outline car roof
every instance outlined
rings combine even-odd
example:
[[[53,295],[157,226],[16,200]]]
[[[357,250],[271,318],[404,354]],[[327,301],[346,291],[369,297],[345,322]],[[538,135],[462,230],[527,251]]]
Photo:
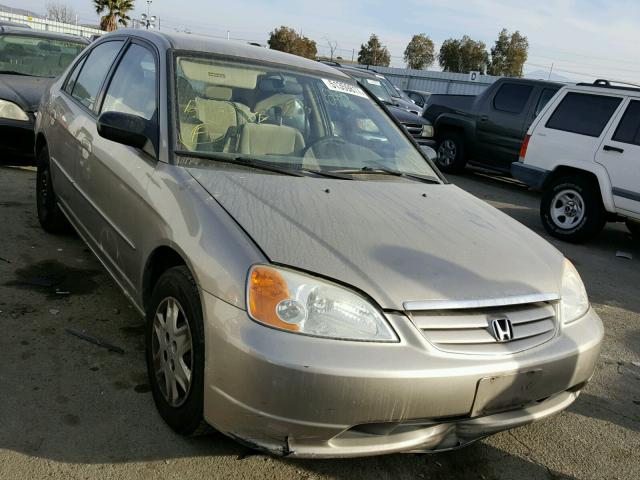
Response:
[[[28,36],[40,38],[52,39],[68,41],[88,44],[89,40],[81,36],[62,33],[39,30],[27,28],[7,26],[0,26],[0,35],[10,35],[14,34],[22,36]]]
[[[613,83],[622,83],[613,81],[612,83],[606,80],[596,80],[593,84],[583,83],[579,83],[575,85],[570,85],[566,88],[572,91],[581,91],[593,93],[624,95],[636,97],[640,97],[640,86],[635,84],[627,83],[623,83],[620,85],[614,85]]]
[[[416,94],[427,95],[431,95],[432,93],[427,91],[411,89],[404,89],[405,92],[418,93]]]
[[[347,77],[334,68],[306,58],[278,51],[247,44],[242,42],[214,38],[202,35],[178,33],[153,30],[131,29],[119,29],[114,32],[104,35],[101,39],[119,35],[132,36],[145,39],[159,46],[171,49],[225,55],[284,65],[334,76]]]

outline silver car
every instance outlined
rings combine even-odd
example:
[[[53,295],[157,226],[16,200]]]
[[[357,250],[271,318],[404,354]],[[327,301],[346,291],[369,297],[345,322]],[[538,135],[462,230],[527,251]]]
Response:
[[[551,245],[507,216],[447,182],[402,127],[352,79],[329,66],[262,48],[194,36],[121,29],[98,39],[44,95],[37,123],[37,202],[39,221],[52,234],[73,226],[146,320],[147,365],[153,396],[161,416],[177,432],[194,435],[208,425],[252,447],[275,454],[305,457],[348,457],[400,452],[432,452],[461,447],[490,434],[552,416],[572,404],[593,374],[603,336],[602,322],[591,308],[577,269]]]

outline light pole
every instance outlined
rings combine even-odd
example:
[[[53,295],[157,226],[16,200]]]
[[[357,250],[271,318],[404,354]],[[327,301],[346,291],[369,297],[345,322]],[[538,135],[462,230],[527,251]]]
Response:
[[[147,5],[147,13],[143,13],[141,16],[141,22],[145,27],[147,29],[154,29],[156,26],[156,20],[160,21],[159,20],[155,15],[153,16],[150,15],[150,6],[152,2],[152,0],[148,0],[146,1]]]

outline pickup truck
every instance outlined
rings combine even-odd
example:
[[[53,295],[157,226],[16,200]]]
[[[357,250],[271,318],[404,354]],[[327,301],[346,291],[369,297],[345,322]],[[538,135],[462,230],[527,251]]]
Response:
[[[461,172],[468,163],[510,174],[511,164],[518,160],[520,149],[529,126],[547,103],[563,85],[558,83],[535,80],[507,78],[501,78],[495,82],[482,93],[476,96],[452,95],[431,95],[424,109],[423,117],[433,123],[436,134],[438,157],[437,163],[441,170],[448,172]]]

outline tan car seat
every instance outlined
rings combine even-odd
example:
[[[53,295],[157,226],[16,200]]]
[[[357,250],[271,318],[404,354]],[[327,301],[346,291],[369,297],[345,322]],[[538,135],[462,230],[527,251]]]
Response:
[[[291,127],[268,124],[248,124],[242,126],[239,132],[238,153],[253,155],[289,155],[301,152],[305,145],[302,134],[296,129]]]

